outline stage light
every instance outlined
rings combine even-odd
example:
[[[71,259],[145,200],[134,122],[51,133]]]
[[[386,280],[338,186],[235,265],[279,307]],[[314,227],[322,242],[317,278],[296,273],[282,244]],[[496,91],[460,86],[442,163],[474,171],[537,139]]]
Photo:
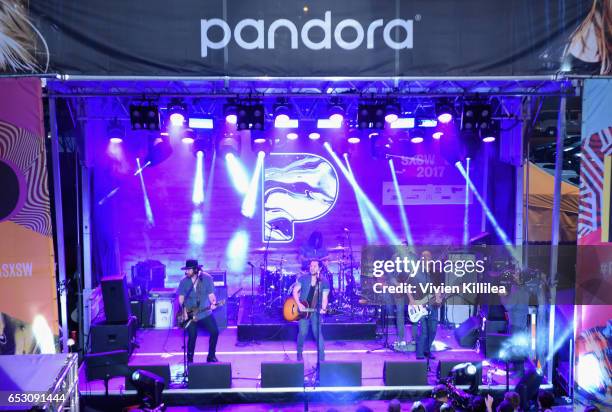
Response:
[[[280,128],[285,127],[283,126],[289,122],[291,112],[289,104],[285,98],[279,98],[273,108],[274,112],[275,120],[275,127]]]
[[[125,137],[125,129],[120,122],[116,119],[112,120],[107,127],[107,136],[112,143],[121,143]]]
[[[206,137],[202,137],[196,138],[194,142],[193,143],[192,150],[193,154],[197,157],[198,153],[202,153],[203,156],[206,156],[206,152],[211,150],[211,140],[210,136]]]
[[[388,102],[385,111],[385,121],[390,124],[391,124],[398,120],[401,109],[399,104],[396,102]]]
[[[230,114],[226,115],[226,122],[229,124],[236,124],[237,122],[237,115],[235,114]]]
[[[171,145],[167,136],[163,136],[154,136],[149,139],[149,150],[146,158],[146,162],[150,163],[151,166],[155,166],[161,163],[171,156],[173,150]]]
[[[189,117],[188,127],[192,129],[213,129],[214,125],[213,119],[211,118],[197,118]]]
[[[294,129],[299,127],[299,123],[298,119],[293,119],[287,118],[286,120],[284,117],[280,118],[277,117],[274,124],[275,128],[286,129]]]
[[[264,129],[265,111],[263,104],[254,100],[248,100],[242,102],[237,105],[237,122],[236,120],[237,130],[256,130],[260,131]]]
[[[182,100],[183,99],[173,98],[167,108],[167,115],[171,125],[177,127],[182,127],[186,123],[187,115],[187,107]]]
[[[146,408],[153,409],[160,407],[162,404],[162,395],[165,385],[164,379],[148,371],[139,369],[139,370],[134,371],[130,377],[132,383],[136,388],[138,396],[142,406]]]
[[[340,118],[340,121],[329,118],[330,119],[318,119],[317,122],[317,128],[322,129],[337,129],[342,127],[342,118]]]
[[[239,194],[244,195],[247,193],[249,186],[249,179],[247,175],[246,171],[241,161],[231,152],[225,154],[226,167],[231,181],[234,187],[238,192]]]
[[[196,135],[193,129],[187,129],[183,131],[183,135],[181,139],[184,144],[193,144],[195,140],[196,136]]]
[[[230,124],[236,124],[237,120],[237,106],[234,100],[229,100],[223,107],[223,112],[227,123]]]
[[[455,114],[454,105],[450,99],[441,99],[436,102],[435,108],[436,106],[436,115],[437,119],[440,123],[447,124],[451,122]]]
[[[316,140],[320,139],[321,136],[320,133],[316,132],[310,132],[308,136],[310,140]]]
[[[291,132],[286,135],[286,136],[288,140],[294,140],[298,139],[298,134],[294,132]]]
[[[393,129],[401,129],[414,128],[415,126],[415,119],[413,118],[398,118],[397,120],[390,124],[390,128]]]
[[[228,153],[232,153],[236,156],[240,156],[241,150],[241,141],[240,136],[233,134],[235,133],[228,132],[219,138],[217,146],[219,152],[221,156],[223,156]]]
[[[463,109],[461,127],[462,130],[473,130],[488,129],[492,113],[490,104],[482,103],[465,103]]]
[[[438,123],[439,122],[435,119],[423,118],[419,118],[418,120],[417,118],[417,123],[416,127],[423,127],[428,128],[437,127]]]
[[[424,141],[423,137],[417,136],[416,137],[412,137],[410,140],[412,143],[417,144],[422,143]]]
[[[142,130],[157,131],[160,129],[159,110],[158,106],[150,102],[139,102],[130,104],[130,121],[133,130]]]
[[[436,140],[440,140],[444,133],[440,131],[437,131],[432,134],[432,138]]]
[[[357,129],[351,129],[348,131],[347,138],[347,142],[350,144],[356,144],[360,143],[361,139],[359,132]]]
[[[241,210],[242,215],[248,218],[252,218],[254,215],[256,206],[259,183],[261,180],[261,172],[265,156],[265,152],[262,151],[258,152],[257,160],[254,172],[251,179],[247,193],[244,198],[242,203]]]
[[[366,129],[383,129],[385,122],[385,105],[376,103],[361,103],[358,107],[357,125],[359,129],[365,130]]]
[[[396,198],[402,225],[404,231],[404,235],[409,246],[413,245],[413,240],[407,217],[402,195],[393,160],[391,157],[388,162],[391,172]]]
[[[500,132],[500,126],[499,121],[495,120],[496,119],[492,119],[487,123],[482,123],[479,132],[479,134],[483,143],[488,143],[495,142]]]
[[[328,108],[329,118],[332,122],[337,123],[342,123],[344,119],[345,109],[338,98],[332,98],[329,104]]]
[[[194,178],[193,188],[192,193],[192,200],[193,204],[197,206],[201,205],[204,201],[204,169],[203,165],[204,157],[204,151],[199,149],[196,153],[196,172]]]
[[[147,219],[147,223],[149,227],[154,227],[155,223],[153,214],[152,209],[144,181],[144,177],[142,172],[146,166],[141,166],[140,158],[137,157],[136,160],[139,171],[138,175],[141,187],[143,194],[143,198],[145,213]]]

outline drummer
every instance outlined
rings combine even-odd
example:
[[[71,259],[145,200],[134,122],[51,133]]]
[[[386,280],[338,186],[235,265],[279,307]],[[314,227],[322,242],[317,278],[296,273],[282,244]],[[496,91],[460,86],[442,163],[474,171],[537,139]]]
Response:
[[[306,242],[300,247],[298,254],[298,258],[301,263],[301,271],[308,271],[310,262],[313,259],[318,259],[325,267],[329,258],[329,254],[327,249],[324,244],[322,232],[317,231],[313,231]]]

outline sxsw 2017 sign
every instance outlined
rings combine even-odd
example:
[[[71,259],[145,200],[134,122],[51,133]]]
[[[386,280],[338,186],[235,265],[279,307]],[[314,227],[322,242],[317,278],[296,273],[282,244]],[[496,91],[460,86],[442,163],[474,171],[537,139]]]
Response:
[[[373,49],[381,46],[381,40],[387,47],[396,50],[413,48],[413,20],[392,19],[385,23],[383,19],[374,20],[365,28],[361,23],[354,19],[345,19],[338,22],[332,30],[332,11],[325,11],[323,19],[310,19],[303,24],[298,36],[298,28],[295,23],[287,19],[279,19],[272,21],[267,27],[264,19],[244,19],[239,21],[232,30],[229,24],[221,18],[201,19],[201,56],[206,59],[209,49],[222,49],[228,46],[232,38],[239,47],[247,50],[262,49],[275,49],[275,36],[278,31],[290,34],[291,44],[291,49],[300,49],[300,40],[306,48],[313,50],[332,49],[332,38],[337,46],[346,50],[353,50],[361,46],[365,40],[367,49]],[[323,39],[312,41],[311,30],[323,31]],[[249,32],[255,31],[256,35],[254,39],[246,40],[243,31],[248,28]],[[402,30],[403,38],[397,38],[392,31],[397,28]],[[351,40],[345,39],[350,31]],[[214,34],[219,34],[219,30],[223,34],[219,37]]]

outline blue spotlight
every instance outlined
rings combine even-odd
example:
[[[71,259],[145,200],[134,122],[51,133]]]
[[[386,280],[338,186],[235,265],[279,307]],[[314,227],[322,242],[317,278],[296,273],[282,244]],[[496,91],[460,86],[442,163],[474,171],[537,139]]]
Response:
[[[496,233],[510,254],[516,261],[520,261],[520,257],[517,249],[512,247],[512,243],[505,232],[499,225],[496,219],[489,208],[486,203],[482,198],[475,186],[467,174],[461,163],[458,161],[454,164],[466,180],[466,182],[474,195],[485,212],[487,218],[493,227]]]
[[[192,247],[198,247],[204,245],[205,241],[205,230],[203,220],[202,212],[199,210],[195,210],[192,214],[190,227],[189,238],[189,242]],[[191,252],[201,252],[196,249]]]
[[[466,179],[465,190],[464,212],[463,233],[463,246],[467,246],[469,242],[469,223],[468,225],[469,219],[469,192],[468,179]],[[466,174],[469,178],[470,170],[470,158],[466,158]]]
[[[227,153],[225,156],[227,170],[233,185],[236,190],[242,195],[246,194],[249,188],[249,180],[246,172],[243,165],[237,157],[232,153]]]
[[[201,205],[204,201],[204,173],[203,162],[204,154],[201,150],[196,153],[197,162],[196,160],[196,171],[194,179],[193,189],[192,194],[192,200],[193,204],[197,206]]]
[[[405,237],[408,245],[411,246],[414,244],[411,233],[404,206],[401,192],[393,160],[391,157],[389,160],[389,164],[392,176],[394,189],[398,200],[398,206]]]
[[[243,271],[246,265],[250,237],[246,230],[239,230],[234,233],[227,246],[226,253],[226,262],[228,270],[232,273],[239,273]]]
[[[365,194],[351,173],[349,172],[335,152],[332,150],[331,145],[325,141],[324,146],[336,163],[353,188],[356,195],[361,197],[365,206],[376,222],[387,239],[392,244],[398,245],[402,242],[394,233],[388,222],[386,220]]]
[[[138,173],[140,180],[141,187],[143,192],[143,197],[147,222],[150,227],[153,227],[155,224],[152,210],[148,196],[144,180],[143,173]],[[142,170],[143,168],[140,163],[140,159],[136,158],[138,169]]]
[[[378,241],[378,234],[375,227],[371,217],[366,208],[361,197],[355,192],[355,196],[357,203],[361,221],[366,237],[367,243],[372,244]],[[351,175],[354,180],[354,175],[348,158],[348,154],[344,154],[345,161],[347,169]]]
[[[261,172],[265,155],[265,152],[261,151],[258,154],[255,169],[250,182],[247,194],[244,198],[242,205],[241,210],[242,215],[246,217],[251,218],[254,216],[257,199],[258,189],[261,178]]]

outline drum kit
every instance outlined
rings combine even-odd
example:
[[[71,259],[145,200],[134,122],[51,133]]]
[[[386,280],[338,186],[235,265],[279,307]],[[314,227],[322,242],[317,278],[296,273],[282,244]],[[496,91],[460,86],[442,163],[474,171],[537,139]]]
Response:
[[[298,251],[289,249],[268,247],[251,250],[251,254],[262,256],[259,268],[259,293],[263,298],[266,310],[276,311],[281,309],[285,300],[291,295],[298,278],[309,271],[303,269],[304,265],[298,258]],[[359,269],[359,262],[351,260],[349,247],[337,246],[327,249],[329,255],[322,259],[322,267],[321,274],[327,278],[331,287],[329,298],[329,307],[337,312],[345,312],[358,309],[359,299],[356,279]],[[289,255],[296,257],[292,260],[285,258]]]

